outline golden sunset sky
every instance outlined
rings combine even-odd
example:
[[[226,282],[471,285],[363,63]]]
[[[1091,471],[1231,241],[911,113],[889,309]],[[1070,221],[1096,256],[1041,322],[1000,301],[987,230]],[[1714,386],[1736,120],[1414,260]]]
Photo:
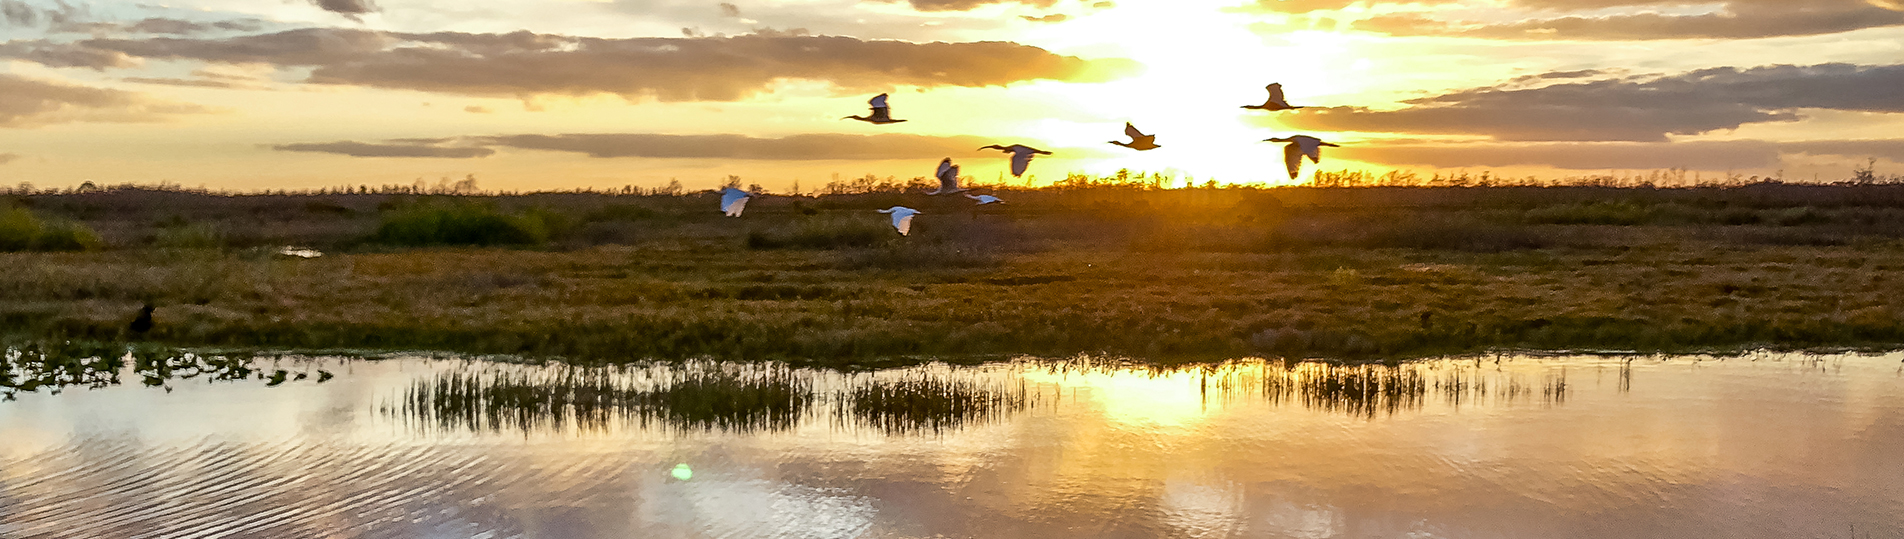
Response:
[[[1900,0],[1434,0],[557,0],[177,0],[167,3],[0,0],[0,185],[157,184],[242,191],[398,184],[475,175],[484,189],[521,190],[658,186],[675,179],[691,189],[712,188],[731,174],[774,191],[812,190],[839,176],[929,176],[941,158],[951,157],[981,183],[1009,177],[1005,157],[977,146],[1020,143],[1055,151],[1014,184],[1052,182],[1070,172],[1157,171],[1228,183],[1288,183],[1279,145],[1260,140],[1301,133],[1343,145],[1325,150],[1322,170],[1459,172],[1550,178],[1682,168],[1709,178],[1729,173],[1831,182],[1874,157],[1881,173],[1904,173],[1904,5]],[[873,125],[846,119],[883,91],[903,124]],[[1158,149],[1140,153],[1111,145],[1127,120],[1157,137]],[[1280,82],[1298,111],[1269,113],[1238,108],[1263,102],[1269,82]]]

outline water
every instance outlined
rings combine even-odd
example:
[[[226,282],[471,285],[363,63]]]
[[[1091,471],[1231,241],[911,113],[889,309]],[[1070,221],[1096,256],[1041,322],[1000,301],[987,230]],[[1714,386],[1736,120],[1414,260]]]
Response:
[[[858,374],[724,364],[596,370],[412,358],[372,361],[313,358],[258,360],[236,375],[227,361],[197,377],[154,379],[125,364],[121,379],[18,391],[0,405],[0,537],[577,537],[735,538],[1036,537],[1502,537],[1904,537],[1904,357],[1759,355],[1730,358],[1504,357],[1361,367],[1238,363],[1187,369],[1127,368],[1078,360],[963,367],[936,366]]]

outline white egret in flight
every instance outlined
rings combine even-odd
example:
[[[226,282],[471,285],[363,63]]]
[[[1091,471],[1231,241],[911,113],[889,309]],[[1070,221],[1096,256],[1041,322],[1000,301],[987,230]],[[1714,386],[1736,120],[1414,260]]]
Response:
[[[1286,143],[1284,150],[1286,166],[1291,179],[1295,179],[1299,174],[1302,159],[1305,155],[1314,163],[1319,164],[1321,146],[1338,147],[1338,145],[1322,141],[1314,137],[1303,135],[1294,135],[1296,136],[1265,139],[1265,141]]]
[[[945,158],[940,164],[935,174],[940,183],[939,189],[925,193],[931,195],[950,194],[969,190],[959,187],[959,166],[952,164],[951,158]]]
[[[983,205],[999,203],[1000,204],[1004,203],[1003,200],[991,195],[979,195],[965,194],[966,197],[976,200],[978,205]]]
[[[903,122],[908,120],[890,118],[890,109],[887,104],[888,94],[883,93],[869,100],[872,112],[867,116],[848,116],[841,119],[853,119],[876,124],[883,124]]]
[[[1148,135],[1144,134],[1134,127],[1131,123],[1127,122],[1124,133],[1133,140],[1128,143],[1117,141],[1110,141],[1111,144],[1117,145],[1141,151],[1148,150],[1161,147],[1154,142],[1155,135]]]
[[[1022,177],[1035,155],[1049,155],[1053,153],[1018,144],[1013,144],[1009,146],[989,145],[978,150],[995,149],[1011,154],[1011,169],[1014,177]]]
[[[1303,108],[1307,108],[1304,106],[1295,106],[1289,105],[1284,96],[1284,92],[1280,83],[1272,83],[1265,87],[1269,92],[1269,96],[1265,103],[1261,105],[1245,105],[1240,108],[1273,111],[1289,110]]]
[[[888,209],[877,210],[879,213],[890,214],[892,219],[892,226],[903,236],[909,235],[912,220],[914,216],[922,212],[902,206],[895,206]]]
[[[740,217],[746,204],[753,196],[753,194],[733,187],[727,187],[722,190],[721,209],[727,217]]]

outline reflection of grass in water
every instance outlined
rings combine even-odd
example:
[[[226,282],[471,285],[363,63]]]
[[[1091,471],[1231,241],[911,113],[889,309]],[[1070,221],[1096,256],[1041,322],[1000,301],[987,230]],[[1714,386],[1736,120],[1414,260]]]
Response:
[[[291,379],[302,380],[308,377],[308,373],[277,370],[267,376],[253,369],[253,357],[241,355],[202,355],[172,348],[148,344],[128,344],[92,341],[29,342],[16,346],[0,347],[0,400],[13,400],[18,393],[32,393],[46,388],[55,394],[67,387],[100,388],[119,385],[129,360],[133,375],[139,376],[145,386],[168,386],[172,381],[201,378],[218,381],[245,379],[257,374],[272,387]],[[328,372],[317,371],[320,382],[332,377]]]
[[[983,384],[975,381],[920,374],[896,380],[875,380],[857,386],[840,394],[841,405],[838,413],[858,424],[875,428],[890,434],[931,432],[936,433],[958,428],[975,421],[995,419],[1025,409],[1031,402],[1023,385],[1015,388],[1000,384]]]
[[[598,368],[562,367],[540,372],[445,373],[413,383],[395,412],[414,417],[440,428],[478,430],[559,430],[571,425],[583,430],[598,430],[622,420],[644,424],[655,420],[675,429],[745,432],[791,429],[815,398],[809,380],[784,369],[697,369],[677,374],[658,384],[620,375],[624,372]]]
[[[1236,380],[1233,373],[1221,376],[1216,385],[1226,394],[1256,384],[1262,396],[1272,402],[1296,402],[1306,407],[1370,417],[1424,408],[1430,395],[1438,396],[1443,403],[1453,406],[1511,403],[1536,399],[1548,405],[1564,403],[1570,391],[1565,370],[1547,373],[1537,385],[1518,374],[1455,364],[1445,370],[1432,364],[1358,365],[1307,362],[1303,363],[1265,364],[1258,380]]]

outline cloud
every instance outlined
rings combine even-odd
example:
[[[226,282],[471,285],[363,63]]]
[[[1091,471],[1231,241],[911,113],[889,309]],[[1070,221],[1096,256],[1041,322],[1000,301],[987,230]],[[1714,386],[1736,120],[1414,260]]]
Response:
[[[179,115],[211,113],[215,110],[197,105],[154,100],[132,92],[75,85],[27,78],[0,72],[0,127],[34,127],[51,124],[77,122],[154,122],[170,120]]]
[[[1021,16],[1022,19],[1033,22],[1053,23],[1062,22],[1068,20],[1069,16],[1065,14],[1051,14],[1037,17],[1031,16]]]
[[[1500,7],[1490,6],[1488,22],[1441,18],[1431,7],[1463,3],[1459,0],[1257,0],[1255,10],[1282,13],[1304,13],[1339,10],[1354,4],[1409,9],[1413,12],[1393,12],[1354,22],[1353,28],[1394,35],[1431,35],[1513,40],[1573,39],[1578,40],[1734,39],[1831,34],[1861,29],[1904,25],[1904,9],[1897,8],[1898,0],[1510,0]],[[1521,20],[1499,21],[1501,15],[1519,15]]]
[[[23,27],[32,27],[38,25],[39,11],[31,6],[15,0],[0,0],[0,14],[10,26]]]
[[[852,160],[937,159],[950,155],[966,155],[988,142],[983,138],[966,136],[930,136],[903,134],[855,135],[847,134],[805,134],[776,138],[759,138],[736,134],[696,135],[600,133],[592,134],[527,134],[427,139],[397,139],[374,143],[347,141],[274,145],[270,147],[280,151],[324,152],[361,157],[432,157],[469,158],[490,156],[499,148],[580,153],[597,158],[679,158],[769,160]]]
[[[915,10],[927,12],[958,11],[969,11],[984,6],[994,4],[1014,3],[1044,8],[1048,8],[1055,4],[1057,0],[906,0]],[[888,3],[895,2],[900,0],[879,0]]]
[[[1412,165],[1442,168],[1536,166],[1578,170],[1645,170],[1681,168],[1695,170],[1718,170],[1775,167],[1779,162],[1779,144],[1762,141],[1703,141],[1673,143],[1657,142],[1426,144],[1414,145],[1350,145],[1328,149],[1332,156],[1366,162],[1390,165]]]
[[[390,141],[382,144],[347,141],[320,143],[301,143],[274,145],[270,148],[280,151],[330,153],[359,157],[447,158],[478,158],[493,155],[495,150],[483,147],[461,147],[436,145],[444,139],[410,139]]]
[[[1790,153],[1855,157],[1873,157],[1904,162],[1904,139],[1867,139],[1861,140],[1810,141],[1781,143],[1781,149]]]
[[[492,110],[486,107],[475,105],[464,106],[464,111],[470,113],[491,113]]]
[[[618,134],[564,134],[560,135],[515,135],[472,138],[482,144],[522,149],[574,152],[600,158],[627,157],[660,158],[705,158],[779,160],[859,160],[936,159],[951,155],[964,155],[987,143],[984,138],[965,136],[929,136],[902,134],[859,135],[837,134],[806,134],[775,138],[758,138],[734,134],[708,135]]]
[[[0,165],[4,165],[16,160],[20,159],[24,156],[12,153],[0,153]]]
[[[224,81],[168,78],[127,77],[120,80],[135,83],[189,87],[218,88],[222,89],[247,88],[251,87]]]
[[[898,85],[982,87],[1032,80],[1103,81],[1135,70],[1136,63],[1123,59],[1087,60],[1010,42],[923,43],[860,40],[852,37],[795,35],[796,31],[770,31],[734,37],[600,39],[529,33],[477,34],[449,32],[410,34],[362,30],[314,28],[217,39],[159,37],[144,39],[88,39],[65,45],[41,41],[0,43],[0,55],[55,65],[92,68],[123,67],[127,58],[204,61],[218,63],[266,63],[284,67],[311,67],[307,82],[489,96],[618,94],[631,99],[651,96],[664,101],[734,101],[762,92],[779,79],[825,80],[847,91],[882,90]]]
[[[723,2],[719,4],[722,16],[730,18],[737,18],[741,17],[741,11],[737,5]]]
[[[1530,88],[1502,87],[1478,88],[1404,102],[1410,106],[1389,112],[1350,107],[1320,108],[1278,118],[1284,124],[1303,129],[1406,133],[1487,135],[1498,140],[1664,141],[1669,134],[1688,135],[1735,128],[1748,123],[1799,121],[1802,108],[1891,113],[1904,112],[1904,93],[1894,90],[1904,86],[1904,65],[1870,66],[1823,64],[1810,66],[1779,65],[1744,69],[1721,67],[1668,76],[1634,77],[1559,83]],[[1598,75],[1598,73],[1565,72],[1548,74],[1545,78],[1562,81]]]
[[[353,20],[361,20],[360,16],[378,11],[378,9],[371,0],[309,0],[313,4],[326,11],[343,15]]]

